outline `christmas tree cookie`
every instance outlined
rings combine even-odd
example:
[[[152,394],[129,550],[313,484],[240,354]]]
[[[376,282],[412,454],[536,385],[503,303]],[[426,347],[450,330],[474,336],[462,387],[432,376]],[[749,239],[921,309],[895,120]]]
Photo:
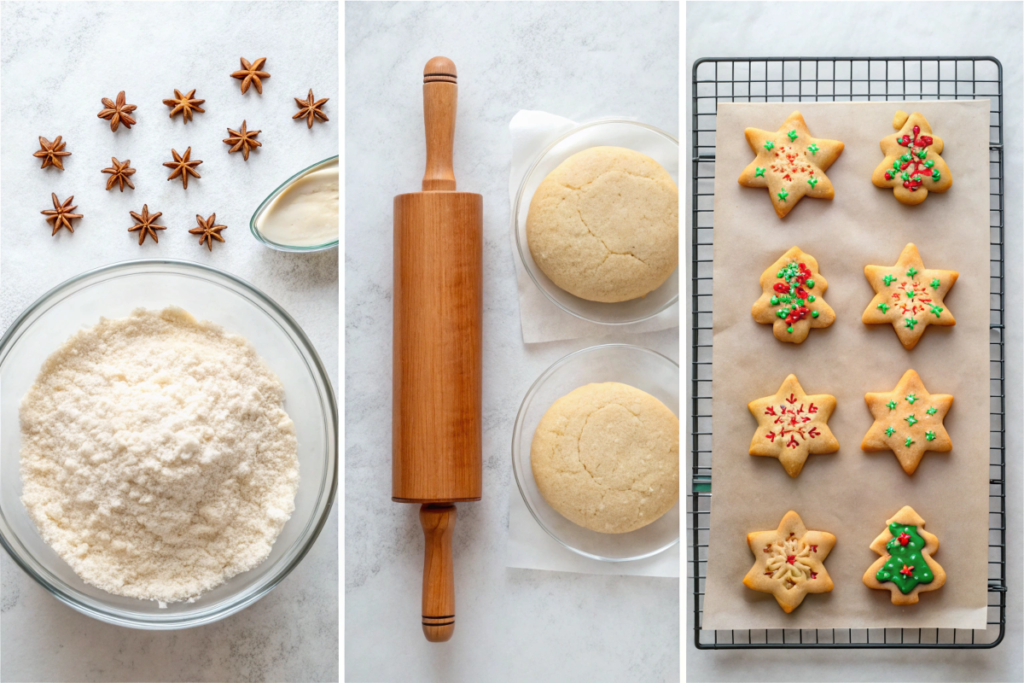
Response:
[[[862,315],[862,321],[866,324],[892,324],[901,343],[909,350],[915,347],[929,325],[948,326],[956,325],[954,317],[943,300],[958,278],[958,272],[951,270],[926,269],[916,246],[910,243],[903,250],[894,266],[865,265],[865,274],[876,294]]]
[[[836,537],[828,532],[807,530],[799,515],[793,511],[788,511],[776,530],[752,532],[747,535],[747,543],[755,558],[754,564],[743,580],[744,585],[754,590],[773,594],[781,608],[788,614],[798,607],[808,593],[824,593],[833,590],[833,583],[823,563],[835,544]]]
[[[951,174],[948,167],[940,155],[944,147],[942,139],[934,135],[928,122],[922,114],[897,111],[892,124],[899,131],[883,139],[880,144],[885,158],[872,175],[872,183],[879,188],[892,188],[897,200],[906,205],[917,205],[924,201],[930,191],[941,193],[949,189],[953,183]]]
[[[863,582],[871,589],[890,590],[892,605],[912,605],[918,602],[920,593],[940,589],[947,579],[944,570],[931,556],[938,550],[939,544],[937,537],[923,529],[925,522],[911,507],[905,506],[893,517],[887,521],[887,529],[875,539],[870,548],[882,556],[873,563],[863,576]]]
[[[809,455],[833,453],[839,449],[839,444],[826,423],[836,407],[836,400],[834,396],[822,394],[807,396],[794,374],[789,374],[775,395],[758,399],[749,403],[748,408],[759,423],[749,447],[749,455],[776,457],[789,475],[794,478],[799,475]]]
[[[760,275],[761,296],[752,306],[752,316],[757,323],[772,324],[775,337],[784,342],[801,343],[806,339],[811,328],[826,328],[835,321],[835,312],[822,298],[829,284],[818,271],[817,260],[797,247],[792,247]]]
[[[926,451],[947,452],[952,450],[951,440],[942,422],[953,402],[953,396],[944,394],[929,394],[919,375],[913,370],[908,370],[902,377],[894,390],[890,392],[865,394],[865,400],[874,420],[861,445],[862,450],[869,452],[892,450],[907,475],[913,475]]]
[[[832,200],[834,196],[833,186],[824,173],[840,155],[844,148],[843,142],[812,137],[800,112],[792,113],[778,130],[773,132],[754,128],[745,128],[745,138],[757,157],[744,169],[739,178],[739,185],[755,188],[768,188],[771,200],[777,214],[781,218],[786,216],[803,196]]]

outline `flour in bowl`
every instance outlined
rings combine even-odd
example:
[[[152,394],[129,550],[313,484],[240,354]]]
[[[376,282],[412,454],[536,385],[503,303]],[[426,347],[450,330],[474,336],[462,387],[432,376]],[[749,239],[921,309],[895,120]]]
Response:
[[[293,423],[283,408],[284,387],[246,339],[195,318],[180,308],[170,307],[160,312],[137,309],[126,319],[102,319],[95,327],[78,331],[48,358],[20,406],[22,500],[44,540],[88,583],[114,594],[166,603],[189,600],[262,563],[293,510],[298,481],[297,442]]]

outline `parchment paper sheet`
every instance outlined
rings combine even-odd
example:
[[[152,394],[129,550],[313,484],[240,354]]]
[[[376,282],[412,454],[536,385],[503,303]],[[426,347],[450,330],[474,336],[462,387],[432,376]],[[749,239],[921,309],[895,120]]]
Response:
[[[712,499],[704,619],[704,629],[916,627],[985,628],[988,563],[990,225],[989,221],[989,101],[719,104],[717,119],[714,216],[713,414]],[[746,126],[775,131],[794,109],[802,112],[813,137],[843,140],[846,149],[827,173],[835,188],[834,201],[803,198],[784,220],[777,219],[765,190],[741,187],[736,178],[754,157],[743,135]],[[929,327],[915,349],[906,352],[890,325],[865,326],[860,317],[874,294],[862,271],[866,264],[893,264],[908,241],[917,244],[926,267],[958,270],[959,279],[944,300],[958,323],[953,327]],[[799,512],[808,528],[829,531],[838,539],[825,564],[836,586],[831,593],[807,596],[800,608],[786,616],[771,594],[752,591],[741,583],[754,560],[745,540],[747,532],[774,529],[789,508]],[[954,444],[951,453],[927,453],[913,477],[905,475],[892,452],[864,453],[859,444],[873,421],[863,399],[866,392],[890,391],[910,367],[919,372],[929,392],[953,394],[955,400],[944,422]],[[787,374],[795,373],[806,392],[834,394],[838,405],[828,424],[841,445],[837,454],[811,455],[799,477],[790,479],[776,459],[747,455],[756,421],[746,408],[750,400],[774,394]],[[774,339],[771,326],[754,323],[749,309],[761,292],[758,282],[761,272],[794,244],[815,257],[830,286],[824,296],[838,316],[831,328],[813,330],[802,345],[787,344]],[[917,606],[892,606],[889,591],[868,590],[860,577],[879,556],[868,546],[903,505],[912,505],[941,543],[935,558],[948,573],[945,587],[922,595]],[[882,159],[880,138],[893,133],[892,116],[899,110],[922,112],[946,145],[943,153],[955,182],[946,194],[932,194],[916,208],[899,205],[890,189],[875,188],[869,178]]]

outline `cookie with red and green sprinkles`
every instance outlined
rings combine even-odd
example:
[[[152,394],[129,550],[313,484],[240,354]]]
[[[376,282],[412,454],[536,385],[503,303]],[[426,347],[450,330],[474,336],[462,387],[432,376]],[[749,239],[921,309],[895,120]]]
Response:
[[[917,112],[910,114],[898,110],[893,121],[893,126],[898,132],[882,139],[880,146],[885,158],[873,172],[872,181],[875,186],[881,188],[892,188],[896,199],[904,205],[917,205],[924,201],[930,192],[943,193],[953,185],[952,175],[946,163],[940,155],[944,149],[943,140],[932,132],[931,126],[925,117]]]
[[[786,252],[762,273],[760,280],[762,294],[752,307],[752,316],[757,323],[772,324],[775,337],[781,341],[800,344],[807,338],[811,328],[828,328],[835,320],[835,311],[823,300],[828,283],[818,270],[818,264],[815,258],[795,246]]]
[[[745,128],[745,137],[756,157],[742,172],[738,181],[740,185],[753,188],[767,188],[774,208],[780,218],[785,217],[804,196],[821,199],[833,199],[835,190],[824,172],[835,162],[844,149],[844,143],[835,140],[821,139],[812,137],[800,111],[794,111],[777,131],[770,131],[754,128]]]
[[[894,266],[865,265],[865,274],[876,294],[862,315],[863,324],[892,324],[900,341],[907,350],[913,349],[920,340],[929,325],[952,326],[957,322],[943,299],[958,278],[958,272],[952,270],[926,269],[916,245],[909,243],[902,251]]]
[[[931,557],[938,551],[939,542],[936,536],[924,530],[925,521],[911,506],[905,506],[886,522],[886,529],[872,543],[870,548],[881,556],[868,568],[862,579],[865,585],[872,589],[890,591],[892,605],[912,605],[918,603],[920,593],[938,590],[946,581],[946,571]]]
[[[942,422],[953,402],[953,396],[944,394],[930,394],[917,372],[911,369],[906,372],[892,391],[866,394],[865,401],[874,419],[873,423],[862,442],[861,449],[866,452],[892,450],[906,474],[913,475],[927,451],[948,452],[952,450],[952,442]]]

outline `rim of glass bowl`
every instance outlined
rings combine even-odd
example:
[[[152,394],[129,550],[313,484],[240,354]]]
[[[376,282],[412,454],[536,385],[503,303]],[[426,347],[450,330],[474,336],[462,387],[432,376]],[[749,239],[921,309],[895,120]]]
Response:
[[[633,120],[612,117],[594,120],[580,125],[570,130],[556,139],[540,152],[527,171],[518,188],[512,213],[511,228],[515,236],[517,248],[523,267],[536,287],[542,292],[545,297],[560,309],[580,319],[597,324],[613,326],[632,324],[653,318],[677,303],[679,296],[678,292],[662,306],[650,313],[629,320],[615,321],[595,320],[565,306],[550,294],[541,284],[533,271],[528,264],[524,250],[524,245],[518,230],[520,208],[527,183],[540,163],[553,148],[571,136],[583,130],[596,126],[608,124],[625,124],[647,129],[670,140],[678,146],[680,141],[670,134],[654,126]]]
[[[271,193],[263,201],[252,215],[249,225],[252,235],[261,243],[266,246],[279,251],[304,253],[324,251],[338,246],[340,239],[340,230],[338,239],[320,245],[300,246],[279,244],[268,239],[261,234],[256,226],[256,221],[267,206],[293,181],[302,175],[320,166],[339,160],[339,155],[335,155],[313,164],[297,172],[282,183]]]
[[[338,483],[338,414],[333,388],[319,355],[297,322],[277,303],[248,282],[218,269],[192,262],[173,259],[141,259],[121,262],[95,268],[70,278],[48,291],[29,306],[11,325],[0,340],[0,368],[2,368],[11,350],[22,334],[54,304],[95,282],[119,276],[130,270],[153,270],[157,272],[176,272],[215,282],[245,297],[267,312],[299,349],[316,381],[322,388],[320,399],[330,414],[327,429],[328,455],[324,465],[332,470],[330,478],[325,476],[318,495],[323,505],[320,515],[309,520],[300,535],[301,541],[294,556],[269,581],[254,586],[213,610],[189,615],[154,618],[125,617],[120,610],[110,608],[91,598],[79,599],[73,595],[77,592],[51,573],[33,558],[27,559],[15,551],[8,533],[21,546],[0,509],[0,543],[17,565],[55,597],[75,610],[104,622],[127,627],[151,630],[169,630],[189,628],[214,622],[240,611],[263,597],[277,586],[301,561],[312,547],[326,523],[335,499]]]
[[[543,530],[565,548],[582,556],[601,561],[616,563],[636,561],[653,557],[671,548],[679,543],[679,537],[658,549],[637,556],[626,558],[609,558],[584,551],[567,544],[544,523],[531,504],[525,492],[522,477],[526,475],[520,473],[517,455],[520,445],[520,436],[527,406],[532,401],[536,389],[557,370],[578,356],[601,349],[620,348],[644,352],[667,361],[679,369],[679,364],[666,356],[652,349],[631,344],[619,343],[610,343],[592,346],[572,352],[558,360],[542,373],[532,384],[526,394],[515,419],[512,443],[512,455],[513,473],[521,496],[531,515]]]

